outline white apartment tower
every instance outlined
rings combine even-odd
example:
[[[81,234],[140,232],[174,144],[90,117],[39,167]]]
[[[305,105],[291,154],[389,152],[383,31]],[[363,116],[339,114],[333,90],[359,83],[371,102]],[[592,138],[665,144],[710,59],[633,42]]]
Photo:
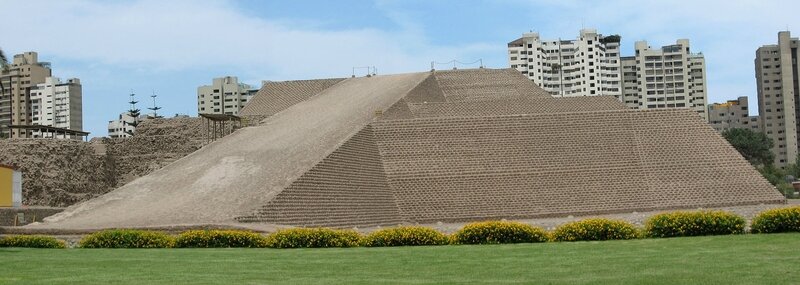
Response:
[[[197,90],[197,109],[199,114],[219,114],[238,115],[238,113],[250,99],[254,96],[257,91],[247,84],[239,83],[237,77],[229,76],[213,79],[212,85],[200,86]]]
[[[566,97],[608,95],[614,96],[621,100],[622,90],[620,71],[620,37],[616,35],[608,36],[603,36],[592,29],[582,29],[578,39],[572,40],[541,40],[538,33],[533,32],[523,34],[523,37],[508,43],[510,65],[527,76],[534,82],[555,97]]]
[[[635,42],[635,56],[622,58],[623,100],[629,107],[640,109],[678,108],[690,108],[696,111],[707,121],[708,117],[706,107],[707,100],[706,71],[704,58],[702,54],[691,53],[688,39],[678,39],[676,44],[664,46],[658,49],[653,49],[644,41]]]
[[[773,151],[775,158],[774,164],[779,167],[783,167],[795,162],[798,152],[797,104],[800,93],[798,82],[798,38],[792,38],[789,31],[778,32],[778,45],[766,45],[757,49],[754,63],[756,72],[758,104],[761,130],[773,141]]]
[[[691,53],[688,40],[680,39],[676,44],[653,49],[644,41],[636,42],[636,52],[634,56],[620,57],[620,35],[603,36],[592,29],[582,29],[577,40],[541,40],[538,33],[526,33],[520,38],[508,44],[508,55],[511,68],[518,70],[555,97],[608,95],[614,96],[629,107],[637,109],[678,108],[692,108],[707,121],[706,101],[705,64],[703,55]]]
[[[58,78],[54,77],[47,77],[44,83],[38,84],[31,88],[30,92],[31,108],[31,124],[82,131],[82,87],[79,79],[75,78],[68,79],[65,83]],[[52,135],[33,132],[32,137],[37,138]]]

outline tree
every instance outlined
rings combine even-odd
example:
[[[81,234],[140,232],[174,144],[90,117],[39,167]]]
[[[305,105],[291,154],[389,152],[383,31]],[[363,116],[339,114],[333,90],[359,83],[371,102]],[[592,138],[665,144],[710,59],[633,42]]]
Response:
[[[8,68],[9,64],[7,58],[5,55],[5,54],[1,48],[0,49],[0,69],[2,69],[2,71],[7,71],[9,67]]]
[[[753,165],[758,165],[771,166],[775,157],[771,150],[773,146],[772,140],[763,133],[759,132],[755,132],[749,129],[734,128],[726,130],[721,135],[746,159]]]
[[[0,47],[0,75],[2,75],[8,72],[9,70],[9,64],[6,56],[2,49]],[[2,80],[0,80],[0,92],[4,92],[5,88],[2,83]]]

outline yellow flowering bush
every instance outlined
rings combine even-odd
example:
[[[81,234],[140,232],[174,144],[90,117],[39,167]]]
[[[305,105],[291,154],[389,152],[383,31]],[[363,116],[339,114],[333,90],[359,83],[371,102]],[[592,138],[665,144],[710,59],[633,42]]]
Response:
[[[352,230],[336,230],[324,228],[294,228],[288,229],[280,230],[267,236],[266,246],[272,248],[307,248],[330,247],[354,247],[359,245],[361,235]]]
[[[552,239],[555,241],[591,241],[614,240],[625,240],[638,238],[638,230],[630,223],[625,221],[600,218],[593,218],[567,223],[556,228],[552,233]]]
[[[794,207],[773,209],[764,211],[758,214],[753,220],[751,226],[751,233],[770,233],[793,232],[800,232],[800,206],[796,206]]]
[[[33,235],[16,235],[12,236],[7,236],[0,239],[0,247],[15,247],[38,248],[66,248],[65,242],[49,236]]]
[[[106,230],[93,233],[84,237],[79,243],[79,247],[84,248],[167,248],[172,247],[174,240],[171,236],[161,232],[140,230],[118,229],[113,230]]]
[[[226,230],[190,230],[182,233],[175,238],[174,247],[179,248],[257,248],[266,247],[266,238],[260,234],[248,231]]]
[[[549,238],[547,232],[540,228],[529,225],[523,223],[506,221],[487,221],[468,224],[451,236],[453,244],[494,244],[517,243],[527,243],[546,242]]]
[[[677,211],[668,213],[658,214],[651,217],[645,222],[645,233],[650,237],[670,237],[691,236],[714,235],[740,234],[744,232],[746,220],[742,217],[729,212],[721,211]]]
[[[416,226],[399,226],[401,227],[390,228],[378,230],[371,233],[363,238],[362,243],[365,246],[371,247],[394,246],[409,246],[432,245],[444,245],[450,243],[447,236],[431,228]]]

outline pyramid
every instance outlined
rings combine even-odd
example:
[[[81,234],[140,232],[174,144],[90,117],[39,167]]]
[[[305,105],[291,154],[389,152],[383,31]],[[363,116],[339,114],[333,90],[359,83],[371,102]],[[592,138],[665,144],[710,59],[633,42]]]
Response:
[[[100,197],[71,207],[38,226],[52,228],[95,228],[247,223],[299,226],[358,227],[404,223],[449,222],[494,219],[515,219],[786,202],[784,198],[696,113],[686,109],[632,111],[611,96],[553,98],[513,69],[477,69],[416,73],[353,78],[281,82],[267,84],[241,113],[261,121],[258,125],[239,130],[159,170]]]

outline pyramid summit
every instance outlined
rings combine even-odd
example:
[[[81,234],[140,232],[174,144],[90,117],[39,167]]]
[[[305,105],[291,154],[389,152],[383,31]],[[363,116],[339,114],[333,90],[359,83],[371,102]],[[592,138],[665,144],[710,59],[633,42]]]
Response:
[[[610,96],[553,98],[514,69],[473,69],[373,76],[357,78],[267,82],[240,114],[260,123],[239,130],[200,149],[187,156],[100,197],[73,206],[33,227],[64,229],[86,229],[217,224],[267,224],[297,226],[358,227],[404,223],[498,219],[515,219],[786,202],[782,195],[691,109],[632,111]]]

